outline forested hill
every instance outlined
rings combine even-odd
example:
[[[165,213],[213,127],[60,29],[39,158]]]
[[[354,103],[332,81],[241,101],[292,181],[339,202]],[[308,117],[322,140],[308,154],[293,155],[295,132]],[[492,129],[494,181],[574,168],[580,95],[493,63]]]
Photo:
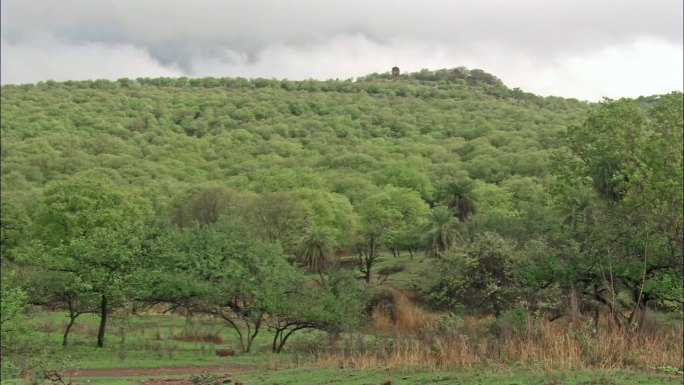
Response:
[[[82,171],[98,170],[119,184],[130,184],[164,201],[190,187],[208,184],[258,192],[310,188],[342,194],[354,202],[388,184],[415,189],[428,203],[434,199],[441,182],[448,176],[466,175],[483,182],[500,185],[523,177],[544,178],[549,170],[550,152],[556,145],[558,131],[584,120],[589,104],[570,99],[537,96],[504,86],[497,78],[482,71],[461,69],[424,71],[395,78],[380,73],[354,80],[300,81],[232,78],[174,79],[168,78],[109,81],[43,82],[33,85],[7,85],[2,87],[2,193],[25,192]]]
[[[169,302],[179,306],[200,306],[199,312],[218,314],[207,303],[251,323],[328,304],[315,314],[317,327],[327,328],[342,315],[362,316],[363,301],[352,284],[336,277],[339,271],[372,286],[403,267],[376,265],[390,253],[419,253],[427,276],[422,282],[404,279],[405,288],[421,293],[425,302],[438,309],[492,312],[497,315],[520,306],[555,317],[569,309],[561,298],[577,298],[581,309],[607,309],[618,326],[639,325],[643,308],[682,310],[682,92],[633,100],[623,99],[591,105],[572,99],[537,96],[504,86],[497,78],[482,71],[459,69],[401,75],[377,74],[354,80],[298,81],[259,79],[148,79],[7,85],[2,87],[2,239],[3,295],[40,304],[51,294],[59,304],[72,282],[86,304],[100,303],[101,323],[98,345],[102,347],[109,300],[118,299],[111,309],[131,301]],[[299,266],[315,273],[330,302],[320,301],[320,290],[309,301],[285,301],[276,287],[302,287]],[[254,302],[254,312],[229,307],[226,292],[238,298],[262,298],[270,303]],[[67,282],[43,285],[42,271]],[[293,310],[280,304],[310,304]],[[328,269],[334,262],[351,269]],[[355,259],[333,258],[349,252]]]

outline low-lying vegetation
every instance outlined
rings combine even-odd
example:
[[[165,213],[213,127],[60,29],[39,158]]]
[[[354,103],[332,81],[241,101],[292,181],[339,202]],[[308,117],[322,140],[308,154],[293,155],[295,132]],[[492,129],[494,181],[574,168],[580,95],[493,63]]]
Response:
[[[492,317],[481,318],[473,316],[444,318],[438,326],[428,325],[411,334],[392,333],[374,338],[371,342],[362,343],[362,339],[347,341],[342,348],[324,349],[318,352],[316,362],[320,364],[334,364],[362,369],[381,367],[404,368],[408,367],[425,368],[437,371],[448,369],[500,364],[509,365],[514,364],[547,370],[559,369],[568,370],[593,368],[608,369],[640,368],[644,370],[653,370],[657,368],[680,367],[683,353],[681,341],[683,337],[681,325],[664,325],[650,318],[646,326],[637,331],[622,330],[612,326],[611,320],[603,320],[597,327],[592,319],[578,319],[573,322],[540,320],[513,315],[499,320]],[[388,330],[384,323],[381,328]]]

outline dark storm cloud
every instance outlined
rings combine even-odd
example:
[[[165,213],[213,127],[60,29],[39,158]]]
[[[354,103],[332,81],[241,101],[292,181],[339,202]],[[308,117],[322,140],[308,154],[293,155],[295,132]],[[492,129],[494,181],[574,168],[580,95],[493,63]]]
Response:
[[[503,71],[496,74],[511,79],[524,78],[516,68],[528,65],[540,66],[562,78],[561,62],[590,63],[592,55],[610,55],[609,49],[615,48],[624,56],[638,51],[646,42],[682,50],[682,0],[576,1],[533,0],[521,1],[498,0],[482,1],[473,0],[371,1],[346,0],[234,1],[206,0],[189,1],[79,0],[2,0],[2,46],[11,55],[18,53],[40,58],[39,48],[49,42],[63,48],[65,57],[75,58],[83,48],[110,54],[126,49],[149,77],[160,70],[194,76],[217,75],[235,76],[344,77],[385,70],[388,64],[397,63],[409,69],[467,66]],[[3,77],[13,81],[26,81],[14,75],[14,71],[3,70]],[[12,69],[20,67],[17,59],[2,61]],[[88,57],[79,66],[87,72]],[[326,65],[332,70],[326,71],[313,65]],[[53,52],[55,61],[60,62],[59,52]],[[111,68],[112,77],[118,68]]]

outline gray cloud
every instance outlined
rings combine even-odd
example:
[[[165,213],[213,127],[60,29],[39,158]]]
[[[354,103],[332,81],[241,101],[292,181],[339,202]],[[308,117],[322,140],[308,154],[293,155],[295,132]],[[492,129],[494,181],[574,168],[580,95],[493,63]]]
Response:
[[[659,75],[630,93],[648,93],[652,84],[664,85],[670,77],[669,88],[655,92],[662,92],[681,87],[682,5],[681,0],[577,1],[544,0],[508,1],[447,0],[395,1],[327,0],[254,1],[102,0],[95,2],[83,0],[2,0],[2,79],[4,83],[35,81],[59,75],[89,78],[108,74],[90,70],[102,65],[95,56],[81,56],[80,73],[58,70],[57,65],[71,63],[77,53],[94,55],[96,46],[100,56],[119,56],[117,62],[127,70],[111,69],[110,74],[129,73],[140,65],[139,77],[179,73],[191,76],[254,76],[304,78],[342,78],[385,70],[395,64],[407,69],[434,68],[465,66],[485,69],[502,78],[506,83],[536,92],[596,99],[602,95],[616,96],[618,82],[610,77],[625,71],[648,72],[650,65]],[[22,68],[21,62],[30,59],[54,63],[43,68]],[[598,70],[605,64],[600,59],[622,67],[611,71]],[[50,44],[55,44],[65,51],[44,50]],[[608,76],[607,81],[597,85],[596,77]],[[645,62],[642,55],[662,55]],[[588,88],[583,91],[576,88],[585,82]],[[662,63],[664,56],[675,63]]]

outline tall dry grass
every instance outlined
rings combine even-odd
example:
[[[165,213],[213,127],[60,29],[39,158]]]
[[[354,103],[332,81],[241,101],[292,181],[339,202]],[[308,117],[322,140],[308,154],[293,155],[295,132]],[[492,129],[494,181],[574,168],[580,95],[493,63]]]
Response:
[[[392,293],[394,304],[395,314],[391,315],[379,309],[373,311],[371,317],[373,327],[378,331],[385,334],[398,335],[404,335],[416,332],[428,325],[436,326],[439,322],[439,316],[429,312],[418,306],[413,302],[407,293],[397,290]]]
[[[648,316],[638,330],[626,330],[613,327],[609,317],[603,317],[597,326],[591,319],[576,318],[573,322],[535,320],[529,317],[518,323],[488,317],[468,316],[461,318],[444,319],[441,324],[435,325],[432,316],[412,306],[400,306],[394,323],[380,315],[374,316],[374,324],[385,333],[366,345],[347,343],[343,349],[331,349],[319,355],[316,360],[321,364],[335,364],[360,368],[385,367],[420,367],[432,369],[475,366],[485,364],[522,364],[544,369],[616,368],[631,367],[647,368],[662,367],[676,367],[682,369],[684,356],[682,327],[663,324]],[[420,319],[422,325],[416,329],[416,324]],[[404,310],[409,315],[401,315]]]

